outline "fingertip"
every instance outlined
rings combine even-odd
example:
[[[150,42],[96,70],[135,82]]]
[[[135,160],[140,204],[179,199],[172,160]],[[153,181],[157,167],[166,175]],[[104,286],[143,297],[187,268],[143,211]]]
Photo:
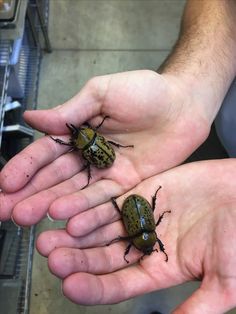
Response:
[[[48,267],[53,274],[59,277],[64,278],[60,270],[61,262],[61,256],[60,252],[58,248],[55,248],[54,250],[49,253],[48,258]]]
[[[29,124],[32,127],[40,131],[41,132],[49,134],[64,134],[68,132],[68,130],[66,127],[65,123],[66,123],[62,118],[58,111],[53,108],[54,109],[29,110],[25,111],[23,115],[24,119],[28,125]]]
[[[15,192],[20,189],[23,184],[19,184],[18,175],[16,172],[16,171],[15,167],[12,167],[11,164],[12,160],[7,163],[1,171],[0,174],[0,189],[6,193],[11,193]],[[14,181],[13,179],[14,177]]]
[[[77,237],[84,236],[88,234],[92,231],[100,226],[97,221],[93,221],[85,220],[84,217],[83,212],[82,215],[77,215],[71,218],[67,221],[66,227],[66,231],[73,237]]]
[[[47,257],[51,251],[51,244],[50,231],[47,231],[40,233],[36,240],[36,248],[37,250],[42,256]]]
[[[36,246],[40,254],[47,256],[52,252],[57,249],[63,247],[73,247],[76,239],[72,238],[64,229],[58,229],[56,230],[48,230],[41,233],[38,237],[36,242]]]
[[[4,167],[0,173],[0,185],[2,190],[7,193],[13,193],[18,191],[24,187],[31,179],[33,176],[35,172],[35,164],[36,162],[34,156],[30,153],[26,153],[26,149],[21,152],[13,157]]]
[[[99,304],[99,300],[97,300],[97,297],[99,297],[101,291],[101,287],[97,288],[95,277],[96,276],[86,273],[77,273],[70,275],[63,280],[62,285],[62,292],[64,296],[65,296],[73,302],[77,304],[84,305],[92,305]]]
[[[48,211],[49,215],[52,219],[61,220],[67,219],[73,216],[79,212],[79,208],[83,205],[82,202],[78,202],[77,199],[76,195],[71,194],[73,195],[64,196],[53,201],[53,202],[50,206]]]
[[[67,205],[65,201],[64,203],[61,199],[57,199],[53,201],[48,210],[47,216],[51,218],[49,219],[56,220],[67,219],[67,213],[66,209]]]
[[[69,248],[56,248],[49,254],[48,259],[48,266],[51,272],[55,275],[60,278],[64,278],[75,271],[74,268],[74,263],[76,258],[74,256],[74,250]]]
[[[6,221],[10,219],[11,217],[12,212],[13,208],[13,205],[5,192],[1,191],[3,192],[0,192],[0,221]]]
[[[80,236],[80,229],[79,224],[75,223],[74,222],[73,218],[72,218],[68,220],[66,226],[66,230],[71,236],[75,237]]]
[[[27,201],[23,201],[17,204],[14,209],[12,214],[12,218],[16,224],[26,227],[34,225],[44,218],[45,214],[44,212],[41,212],[36,209],[30,201],[26,200]]]
[[[36,110],[26,110],[23,112],[23,116],[26,122],[27,120],[31,115],[32,113],[33,115]]]

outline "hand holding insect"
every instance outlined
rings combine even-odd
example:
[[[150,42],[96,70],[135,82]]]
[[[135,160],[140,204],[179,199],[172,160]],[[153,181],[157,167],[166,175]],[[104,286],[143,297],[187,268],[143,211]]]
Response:
[[[236,163],[234,159],[228,160],[206,161],[187,164],[174,168],[144,181],[131,191],[115,200],[120,209],[129,195],[141,195],[149,201],[159,185],[163,186],[157,194],[156,210],[153,212],[156,222],[163,211],[171,209],[171,213],[164,216],[161,223],[156,228],[157,235],[165,246],[165,251],[169,259],[165,263],[165,255],[160,250],[157,242],[153,249],[159,249],[149,256],[145,256],[140,260],[143,253],[133,247],[127,256],[129,264],[124,260],[124,252],[130,239],[125,239],[105,246],[117,236],[127,237],[127,233],[120,218],[120,213],[116,210],[111,202],[95,207],[73,218],[74,228],[77,223],[79,237],[73,237],[64,230],[52,230],[41,234],[37,242],[37,248],[41,254],[48,257],[48,264],[51,271],[62,280],[63,294],[74,302],[81,304],[106,304],[119,302],[148,292],[170,287],[193,280],[202,281],[200,287],[176,309],[172,309],[171,313],[198,313],[200,308],[201,313],[224,313],[236,305],[235,289],[236,279],[236,227],[236,207],[235,192],[236,188],[235,175]]]
[[[91,178],[92,179],[90,166],[93,165],[99,169],[109,168],[113,164],[115,160],[115,152],[111,145],[124,148],[133,147],[133,145],[122,145],[112,141],[107,140],[101,135],[96,132],[101,126],[105,120],[110,117],[105,116],[100,124],[93,129],[88,123],[80,128],[75,127],[73,124],[66,124],[71,133],[71,137],[69,142],[62,141],[61,139],[50,137],[57,143],[71,147],[71,151],[81,151],[82,156],[86,163],[83,169],[88,169],[88,181],[86,185],[82,189],[88,186]]]
[[[129,241],[129,244],[125,250],[124,259],[128,264],[129,262],[126,257],[129,253],[130,249],[132,245],[143,253],[143,254],[140,258],[141,261],[145,255],[151,255],[155,251],[159,251],[153,247],[158,243],[161,252],[165,253],[165,261],[168,262],[168,256],[165,250],[164,244],[162,242],[158,237],[155,230],[160,223],[166,213],[171,213],[171,210],[163,211],[155,223],[154,214],[156,202],[157,192],[161,189],[160,185],[152,198],[152,205],[144,198],[142,196],[134,194],[127,197],[124,202],[121,211],[115,200],[116,199],[112,198],[112,202],[114,206],[120,214],[124,223],[128,236],[123,237],[119,236],[106,245],[110,245],[116,241],[124,240]]]
[[[0,174],[0,185],[4,193],[0,193],[0,220],[6,220],[12,217],[19,225],[32,225],[44,218],[48,212],[53,219],[66,219],[88,209],[89,207],[98,205],[126,192],[144,179],[183,162],[206,137],[208,133],[210,125],[202,114],[186,89],[170,77],[161,75],[151,71],[135,71],[99,77],[90,80],[77,95],[63,105],[49,110],[41,110],[26,112],[24,116],[27,123],[61,141],[68,142],[68,130],[66,123],[79,127],[88,121],[93,128],[97,126],[105,116],[109,116],[99,129],[99,133],[108,141],[119,143],[123,145],[134,145],[134,148],[114,148],[116,155],[115,161],[110,168],[100,169],[92,169],[92,177],[88,187],[80,191],[88,182],[87,171],[81,171],[84,166],[84,159],[76,152],[68,152],[70,147],[56,143],[48,136],[41,138],[14,157],[4,168]],[[192,102],[191,111],[188,104]]]

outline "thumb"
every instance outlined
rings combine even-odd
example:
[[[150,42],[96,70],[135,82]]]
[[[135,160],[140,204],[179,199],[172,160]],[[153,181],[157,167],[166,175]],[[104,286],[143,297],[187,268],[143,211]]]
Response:
[[[216,287],[212,285],[205,286],[203,283],[191,296],[175,309],[172,313],[175,314],[190,314],[188,313],[195,314],[220,314],[224,313],[233,308],[232,303],[230,299],[230,293],[228,294],[224,291],[223,287]]]
[[[58,106],[51,109],[41,110],[29,110],[24,112],[24,118],[27,123],[34,128],[44,133],[55,134],[64,134],[69,132],[65,124],[70,123],[77,125],[79,125],[84,122],[99,114],[101,110],[102,103],[109,80],[109,76],[108,76],[95,77],[89,80],[79,93],[67,101],[63,104]]]

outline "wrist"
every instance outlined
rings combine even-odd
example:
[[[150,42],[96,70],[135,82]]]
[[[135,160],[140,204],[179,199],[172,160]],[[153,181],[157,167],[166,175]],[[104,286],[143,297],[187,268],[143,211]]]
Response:
[[[226,1],[214,1],[210,2],[194,0],[189,0],[185,9],[180,36],[171,54],[160,68],[161,73],[175,80],[184,89],[191,95],[192,103],[197,106],[211,123],[212,123],[233,80],[236,74],[236,44],[235,31],[236,29],[234,20],[236,13],[236,2]]]
[[[178,74],[170,72],[164,72],[160,75],[166,80],[167,80],[169,85],[175,86],[175,94],[178,94],[181,99],[182,97],[182,109],[189,116],[193,119],[198,119],[202,120],[202,124],[205,129],[205,131],[208,135],[215,116],[216,103],[208,92],[204,87],[200,86],[201,82],[194,76],[182,73]]]

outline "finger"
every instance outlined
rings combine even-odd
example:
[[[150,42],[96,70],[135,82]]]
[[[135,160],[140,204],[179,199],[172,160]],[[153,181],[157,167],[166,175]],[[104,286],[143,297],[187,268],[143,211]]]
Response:
[[[81,237],[74,237],[70,235],[64,230],[49,230],[41,233],[37,240],[37,248],[42,255],[47,256],[56,248],[66,247],[75,248],[89,248],[99,246],[105,246],[111,242],[115,238],[120,235],[126,235],[124,229],[123,224],[119,221],[114,223],[97,229],[93,232],[85,236]]]
[[[192,314],[205,313],[225,313],[231,309],[235,306],[235,299],[233,303],[232,296],[232,292],[226,290],[224,285],[216,287],[216,284],[205,286],[203,283],[200,288],[195,291],[192,295],[173,311],[173,314],[192,313]]]
[[[52,204],[49,209],[49,213],[52,218],[57,219],[67,219],[73,216],[86,210],[106,202],[110,201],[111,197],[113,197],[121,194],[124,192],[124,188],[113,180],[104,179],[89,185],[86,189],[76,192],[73,194],[67,195],[55,200]],[[104,171],[99,170],[97,171],[93,171],[100,174],[101,177]]]
[[[103,204],[84,211],[79,213],[74,216],[68,221],[66,229],[73,236],[83,236],[91,232],[99,227],[103,226],[106,224],[111,223],[121,218],[120,213],[114,206],[111,201],[111,197],[115,195],[110,195],[105,198],[109,198],[107,203],[103,203]],[[121,208],[124,200],[127,196],[127,193],[120,198],[117,199],[118,206]],[[90,202],[93,195],[91,193]],[[156,212],[153,214],[155,215],[158,213]]]
[[[57,229],[55,230],[48,230],[41,233],[39,235],[36,241],[36,247],[39,253],[44,256],[47,257],[54,249],[62,247],[78,248],[80,247],[79,238],[73,237],[67,233],[64,229]]]
[[[39,169],[48,164],[57,158],[68,150],[68,147],[62,146],[64,145],[59,145],[49,138],[50,137],[45,136],[36,141],[28,146],[18,154],[11,159],[2,170],[0,173],[0,179],[1,189],[5,192],[10,193],[18,191],[21,188],[30,180]]]
[[[63,292],[65,296],[75,303],[87,305],[106,304],[111,304],[120,302],[141,294],[160,289],[166,288],[170,283],[170,281],[175,282],[175,279],[168,279],[168,269],[166,263],[158,269],[156,269],[156,275],[158,275],[158,281],[153,280],[141,266],[137,265],[132,265],[132,266],[109,274],[97,275],[81,272],[75,273],[65,278],[62,285]]]
[[[82,172],[67,180],[48,189],[42,191],[31,196],[16,204],[13,210],[12,215],[13,220],[18,224],[23,226],[27,226],[35,224],[45,217],[48,212],[50,205],[57,199],[65,195],[73,193],[79,190],[86,185],[88,178],[86,172]],[[99,178],[94,175],[90,182]],[[97,173],[99,177],[99,172],[97,172]]]
[[[0,193],[0,220],[3,221],[10,219],[12,211],[16,204],[25,199],[38,192],[51,187],[73,176],[80,171],[82,164],[78,155],[73,153],[69,153],[61,156],[54,161],[48,165],[39,170],[33,178],[20,190],[14,193]]]
[[[109,247],[95,248],[80,250],[82,249],[62,248],[56,249],[51,252],[48,258],[48,265],[51,272],[55,275],[60,278],[64,278],[68,276],[73,273],[80,272],[86,272],[90,273],[97,274],[109,273],[114,271],[123,267],[127,267],[127,263],[123,260],[123,253],[125,248],[124,243],[120,243],[114,245],[112,249],[112,256],[110,253],[111,249]]]
[[[73,217],[68,221],[66,229],[71,235],[75,237],[84,236],[87,234],[100,227],[113,222],[120,218],[120,214],[119,213],[114,207],[111,202],[108,202],[108,203],[97,206],[89,210],[83,212]]]
[[[100,113],[103,100],[107,89],[107,85],[109,81],[109,76],[101,76],[98,78],[94,78],[89,81],[79,93],[69,100],[62,105],[56,107],[52,109],[47,110],[27,111],[24,114],[24,118],[28,124],[37,129],[50,134],[61,134],[65,133],[66,129],[65,123],[71,123],[77,125],[79,125],[91,118]]]

